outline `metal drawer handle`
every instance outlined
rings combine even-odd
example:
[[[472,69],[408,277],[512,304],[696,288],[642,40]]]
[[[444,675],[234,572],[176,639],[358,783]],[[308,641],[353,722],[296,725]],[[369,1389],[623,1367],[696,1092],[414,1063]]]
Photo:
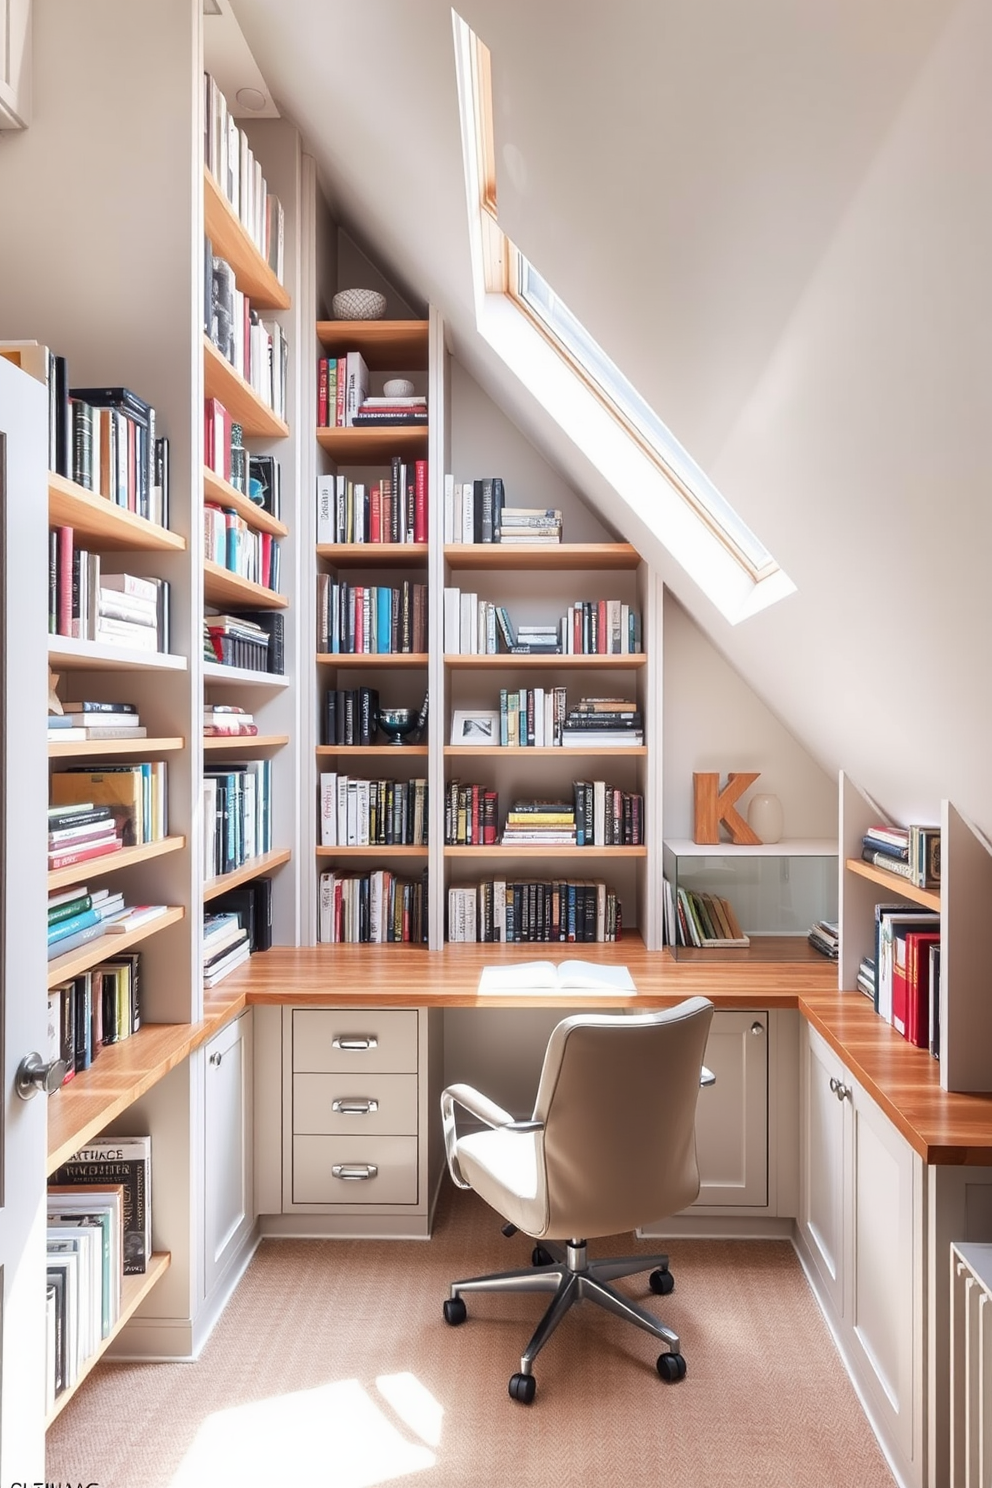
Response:
[[[378,1100],[371,1098],[337,1098],[332,1101],[332,1112],[340,1114],[359,1116],[365,1116],[377,1112],[378,1108]]]
[[[332,1048],[348,1051],[363,1051],[378,1048],[378,1040],[375,1035],[354,1034],[336,1036],[332,1041]]]
[[[378,1166],[369,1162],[368,1164],[335,1164],[332,1168],[332,1175],[343,1181],[363,1181],[374,1179],[378,1173]]]

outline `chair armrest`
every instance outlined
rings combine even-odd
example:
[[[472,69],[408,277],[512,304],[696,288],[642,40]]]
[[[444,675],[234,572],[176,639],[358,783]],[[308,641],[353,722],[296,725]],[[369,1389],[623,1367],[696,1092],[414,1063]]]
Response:
[[[706,1088],[715,1085],[716,1081],[716,1074],[704,1065],[701,1068],[700,1079],[699,1083],[701,1088]]]
[[[441,1110],[446,1160],[453,1180],[458,1187],[467,1188],[471,1186],[464,1178],[459,1167],[456,1154],[457,1136],[455,1109],[457,1103],[490,1128],[496,1129],[517,1126],[513,1116],[474,1088],[464,1084],[455,1084],[445,1089],[441,1096]],[[520,1123],[528,1128],[530,1123]]]

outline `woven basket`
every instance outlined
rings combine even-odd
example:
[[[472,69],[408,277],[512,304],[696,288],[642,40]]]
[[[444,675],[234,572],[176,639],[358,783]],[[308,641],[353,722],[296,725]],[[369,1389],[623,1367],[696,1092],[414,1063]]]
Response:
[[[383,318],[386,310],[386,299],[383,294],[369,289],[356,288],[341,291],[333,296],[332,307],[335,318],[345,320],[371,320]]]

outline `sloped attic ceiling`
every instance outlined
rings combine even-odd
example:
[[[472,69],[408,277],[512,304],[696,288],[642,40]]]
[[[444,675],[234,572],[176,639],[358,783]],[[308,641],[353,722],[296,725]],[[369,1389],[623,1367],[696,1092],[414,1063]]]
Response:
[[[493,53],[500,223],[651,402],[797,582],[798,595],[733,629],[643,532],[630,530],[700,625],[827,770],[842,766],[894,814],[932,820],[944,794],[992,833],[983,751],[992,713],[982,681],[992,628],[984,567],[990,544],[992,217],[992,96],[985,83],[992,54],[992,10],[977,0],[832,0],[754,0],[618,0],[612,7],[464,0],[460,11]],[[449,9],[442,1],[234,0],[234,9],[283,112],[296,121],[317,158],[338,216],[409,293],[442,309],[458,357],[535,444],[624,531],[624,506],[475,334]]]

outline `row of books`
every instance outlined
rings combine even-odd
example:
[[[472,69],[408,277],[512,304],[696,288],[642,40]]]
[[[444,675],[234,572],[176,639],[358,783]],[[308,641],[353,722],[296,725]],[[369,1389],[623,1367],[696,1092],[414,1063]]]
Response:
[[[379,698],[378,689],[366,686],[350,689],[329,689],[325,695],[322,722],[322,744],[332,746],[370,746],[374,743],[378,730]]]
[[[237,765],[209,765],[205,767],[203,783],[203,876],[210,878],[234,871],[250,860],[272,850],[273,838],[272,805],[272,760],[260,758]]]
[[[323,356],[317,360],[317,418],[318,428],[405,425],[426,425],[428,421],[427,397],[416,393],[402,396],[370,395],[369,370],[361,351],[353,350],[339,357]]]
[[[270,533],[254,529],[238,512],[210,503],[204,503],[204,557],[234,574],[274,591],[279,590],[281,573],[281,556],[279,543]]]
[[[248,928],[235,910],[214,910],[204,914],[202,948],[202,975],[204,987],[208,989],[216,985],[240,965],[249,959],[251,950]]]
[[[663,894],[665,939],[666,944],[677,947],[716,948],[746,948],[751,940],[743,930],[730,902],[723,897],[703,891],[692,890],[680,885],[676,888],[667,877],[663,881],[664,890]]]
[[[208,296],[205,303],[208,311],[205,327],[209,340],[250,386],[262,402],[280,418],[285,418],[288,369],[288,344],[284,330],[278,320],[271,318],[264,319],[251,304],[248,296],[238,289],[233,269],[225,259],[212,255],[208,239],[205,246]]]
[[[419,459],[409,463],[397,455],[391,462],[390,475],[371,483],[352,480],[344,475],[317,476],[317,512],[316,541],[321,544],[364,543],[381,544],[426,543],[428,539],[428,503],[427,460]]]
[[[68,890],[50,897],[48,905],[47,936],[48,960],[53,959],[104,935],[119,933],[135,928],[136,924],[164,912],[163,906],[144,906],[141,911],[125,904],[123,893],[103,888],[91,892],[77,885]]]
[[[148,731],[141,723],[137,707],[133,702],[81,700],[60,703],[61,713],[50,712],[48,718],[48,736],[50,741],[62,742],[145,738]]]
[[[405,580],[398,586],[355,585],[332,580],[328,574],[317,574],[317,650],[322,653],[371,654],[424,653],[427,645],[427,584]]]
[[[911,1043],[939,1055],[940,912],[903,903],[878,903],[875,907],[872,999],[876,1012]]]
[[[456,778],[448,781],[445,790],[444,841],[446,845],[495,845],[498,839],[499,827],[499,801],[498,792],[479,783],[464,783]]]
[[[207,467],[267,513],[278,519],[281,514],[281,466],[273,456],[250,453],[244,446],[242,426],[233,420],[230,413],[219,399],[212,397],[204,400],[204,462]]]
[[[939,888],[941,880],[941,831],[939,827],[917,825],[901,828],[885,824],[877,824],[868,828],[862,839],[862,858],[875,866],[902,877],[918,888]]]
[[[262,875],[210,899],[210,912],[214,914],[232,915],[236,917],[241,929],[245,930],[249,953],[264,952],[272,946],[272,878]],[[214,975],[218,969],[215,965],[209,969],[209,974]],[[220,947],[215,943],[213,948],[216,952]]]
[[[227,614],[209,613],[204,617],[204,658],[212,663],[277,675],[284,675],[284,653],[285,619],[280,611],[247,611]]]
[[[255,156],[245,133],[231,113],[224,95],[210,73],[204,73],[204,162],[258,250],[282,284],[284,276],[284,210],[278,198],[269,189],[259,161]]]
[[[322,847],[381,846],[405,845],[426,846],[428,841],[428,787],[425,777],[404,781],[392,779],[358,779],[334,772],[323,772],[320,776],[320,839]]]
[[[449,942],[495,942],[518,943],[541,942],[612,942],[622,939],[621,907],[615,891],[604,882],[573,879],[523,880],[492,879],[476,884],[449,887],[447,935]]]
[[[428,902],[426,869],[417,879],[404,878],[385,868],[362,873],[327,871],[320,874],[318,897],[318,939],[320,943],[426,943],[428,938]]]
[[[535,623],[514,623],[505,606],[480,598],[477,593],[460,590],[457,586],[445,586],[443,593],[443,643],[446,654],[546,654],[625,655],[640,652],[640,614],[621,600],[580,601],[570,606],[558,621]]]
[[[63,1085],[91,1066],[103,1049],[130,1038],[141,1026],[141,985],[140,952],[130,951],[107,959],[49,990],[47,1001],[47,1029],[50,1060],[64,1060],[66,1068]]]
[[[443,500],[443,531],[445,544],[489,543],[555,545],[562,542],[562,510],[555,508],[511,506],[506,504],[504,482],[499,476],[455,483],[453,476],[445,475]]]
[[[46,1394],[49,1410],[65,1390],[74,1387],[87,1363],[118,1322],[121,1313],[123,1276],[145,1273],[152,1253],[151,1178],[151,1138],[146,1136],[97,1137],[66,1162],[50,1178],[47,1195],[46,1264]]]
[[[49,530],[49,549],[48,633],[153,652],[169,651],[170,586],[167,580],[104,570],[102,555],[77,546],[73,527],[63,526]]]
[[[499,696],[499,744],[504,747],[548,747],[581,748],[635,746],[643,745],[643,725],[641,712],[634,700],[624,698],[584,697],[570,709],[567,704],[566,688],[501,689]]]
[[[107,832],[107,821],[126,847],[143,845],[166,838],[168,814],[166,765],[164,759],[138,762],[106,763],[94,768],[89,764],[73,765],[52,774],[50,781],[49,844],[51,849],[53,832],[76,833],[74,837],[58,836],[56,844],[79,843]]]

